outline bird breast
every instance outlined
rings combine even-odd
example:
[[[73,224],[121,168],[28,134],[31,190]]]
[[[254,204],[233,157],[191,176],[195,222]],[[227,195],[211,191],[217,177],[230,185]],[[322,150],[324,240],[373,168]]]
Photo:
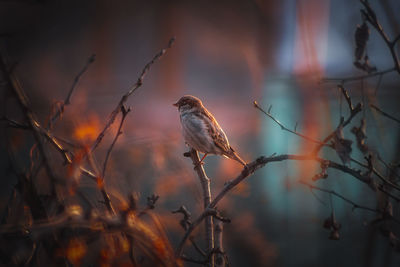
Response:
[[[214,142],[209,132],[209,127],[210,123],[208,118],[197,113],[192,112],[189,110],[185,112],[182,112],[180,116],[182,127],[182,132],[186,143],[191,147],[195,149],[200,152],[205,153],[220,154],[220,151],[217,151],[216,146],[215,148]]]

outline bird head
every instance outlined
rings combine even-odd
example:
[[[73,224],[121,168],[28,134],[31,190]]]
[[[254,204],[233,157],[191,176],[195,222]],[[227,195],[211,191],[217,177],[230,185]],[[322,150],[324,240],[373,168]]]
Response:
[[[202,107],[202,103],[201,100],[193,96],[189,95],[184,95],[186,96],[181,97],[177,102],[173,104],[174,106],[178,107],[179,110],[181,110],[181,108],[188,109],[190,109],[198,107]]]

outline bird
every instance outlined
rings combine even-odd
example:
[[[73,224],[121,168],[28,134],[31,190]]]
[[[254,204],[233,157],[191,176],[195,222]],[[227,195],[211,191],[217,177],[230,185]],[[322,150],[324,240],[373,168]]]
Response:
[[[232,147],[230,145],[227,136],[214,117],[204,106],[200,99],[191,95],[184,95],[175,103],[172,105],[177,107],[180,114],[180,119],[182,127],[182,133],[185,141],[188,146],[204,154],[204,155],[198,164],[202,164],[203,160],[210,154],[221,155],[237,161],[245,167],[247,167],[246,161],[242,160]]]

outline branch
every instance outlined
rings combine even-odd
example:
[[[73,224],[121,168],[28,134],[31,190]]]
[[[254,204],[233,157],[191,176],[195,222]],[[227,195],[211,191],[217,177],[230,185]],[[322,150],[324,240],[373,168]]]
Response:
[[[121,119],[117,132],[108,150],[104,161],[102,173],[102,179],[104,179],[107,165],[109,157],[114,146],[118,138],[122,133],[122,131],[121,130],[125,119],[127,115],[130,111],[131,110],[130,108],[126,109],[125,106],[122,106],[121,109],[122,116]]]
[[[381,210],[372,208],[366,206],[360,205],[349,199],[345,197],[333,190],[323,188],[315,186],[304,181],[300,181],[300,183],[304,185],[309,187],[312,190],[316,190],[330,194],[335,196],[352,205],[352,210],[359,209],[361,209],[376,213],[382,215],[383,213]],[[393,218],[397,223],[400,223],[397,219]]]
[[[208,178],[202,165],[197,151],[191,148],[189,154],[185,153],[186,156],[190,156],[199,180],[202,187],[203,201],[204,210],[206,210],[209,206],[211,202],[210,178]],[[214,243],[213,220],[212,216],[208,216],[205,222],[205,238],[207,245],[207,252],[211,252],[214,247]],[[211,264],[213,267],[213,256],[211,259]]]
[[[370,158],[367,158],[368,164],[369,165],[364,164],[359,161],[355,159],[351,158],[351,161],[356,163],[361,166],[367,169],[369,173],[370,172],[372,172],[374,174],[385,184],[399,191],[400,191],[400,186],[395,183],[387,179],[381,174],[378,171],[372,164],[372,162]],[[389,169],[391,168],[384,163],[385,167]],[[378,154],[378,158],[381,162],[382,161],[379,156]]]
[[[28,99],[18,79],[13,73],[9,73],[6,62],[3,56],[1,56],[0,63],[0,68],[5,78],[6,82],[15,96],[19,105],[30,128],[36,141],[41,155],[43,159],[47,175],[48,175],[51,181],[52,194],[55,195],[56,191],[55,186],[56,176],[52,169],[50,165],[50,161],[47,154],[45,150],[43,141],[41,137],[40,129],[40,125],[36,119],[34,114],[30,108],[28,103]]]
[[[7,122],[8,126],[11,127],[19,129],[30,129],[30,127],[29,126],[18,122],[14,120],[8,118],[4,116],[0,118],[0,121],[4,121]]]
[[[136,83],[130,87],[130,88],[126,94],[124,94],[116,107],[111,113],[107,122],[103,129],[96,139],[91,148],[92,151],[94,151],[100,143],[102,140],[106,132],[109,128],[114,122],[118,113],[119,113],[131,94],[133,94],[142,84],[145,76],[149,70],[152,65],[160,58],[165,54],[167,49],[171,47],[175,40],[175,38],[171,38],[168,43],[167,46],[156,54],[151,61],[146,64],[141,73]]]
[[[300,155],[285,154],[281,155],[268,157],[261,156],[254,161],[248,164],[246,168],[243,168],[242,172],[233,180],[227,183],[217,196],[213,200],[208,207],[190,226],[186,232],[179,245],[176,251],[176,256],[178,257],[182,254],[183,248],[188,238],[192,232],[200,223],[207,215],[210,211],[210,209],[214,209],[221,199],[223,199],[227,193],[231,191],[234,188],[240,183],[259,169],[263,167],[267,164],[271,162],[278,162],[288,160],[294,160],[299,161],[306,160],[310,160],[318,162],[323,163],[329,168],[337,169],[352,176],[362,182],[368,185],[372,189],[371,183],[373,183],[371,177],[363,175],[360,171],[355,170],[343,165],[330,160],[328,160],[311,155]],[[397,197],[392,195],[388,192],[381,186],[378,186],[377,189],[386,194],[394,199],[398,200]]]
[[[392,42],[392,46],[394,47],[397,41],[398,42],[400,39],[400,33],[397,37],[396,36]]]
[[[47,129],[50,129],[52,126],[61,115],[64,111],[65,106],[70,104],[70,100],[73,92],[81,77],[87,70],[91,64],[95,61],[95,53],[88,58],[88,59],[86,63],[82,69],[77,75],[74,80],[65,100],[57,110],[57,112],[52,116],[50,118],[48,122]]]
[[[338,82],[342,84],[343,84],[350,81],[354,81],[361,80],[369,78],[386,74],[397,70],[394,67],[392,68],[378,72],[372,72],[374,73],[364,75],[347,77],[339,78],[322,78],[321,82],[333,82],[337,83]]]
[[[253,102],[255,108],[256,108],[266,115],[270,118],[282,128],[280,129],[287,131],[296,135],[302,138],[311,142],[319,144],[323,146],[324,145],[321,141],[311,138],[300,133],[295,130],[296,131],[293,131],[284,126],[281,122],[279,122],[268,110],[268,112],[264,110],[260,107],[256,101]]]
[[[378,20],[375,13],[367,0],[360,0],[361,4],[365,7],[366,10],[361,10],[361,12],[364,16],[367,21],[373,26],[380,35],[388,47],[390,51],[394,63],[394,67],[396,71],[400,74],[400,63],[395,50],[394,46],[397,41],[399,37],[397,37],[392,41],[389,40],[388,36],[387,36]]]
[[[376,106],[372,104],[370,104],[370,107],[374,109],[379,113],[384,116],[398,123],[400,123],[400,120],[389,114],[385,112]]]
[[[215,228],[215,248],[220,251],[217,253],[215,261],[216,262],[216,266],[226,266],[225,255],[223,247],[223,222],[218,220],[217,220]]]
[[[362,103],[358,103],[355,108],[353,105],[350,97],[346,90],[342,85],[338,85],[338,86],[345,98],[350,110],[350,115],[345,121],[341,122],[339,126],[342,126],[343,128],[348,125],[357,114],[361,111],[363,107]],[[322,142],[322,145],[319,145],[314,149],[313,154],[317,154],[324,145],[335,135],[336,129],[328,135]]]
[[[50,162],[45,150],[44,145],[42,138],[43,137],[62,155],[65,164],[72,164],[72,159],[68,152],[52,135],[48,130],[44,129],[35,117],[33,113],[30,109],[28,105],[28,100],[19,82],[14,75],[7,75],[7,69],[3,58],[1,58],[1,68],[3,72],[6,77],[7,82],[17,98],[18,102],[22,109],[26,119],[29,123],[29,127],[32,131],[43,159],[45,165],[46,171],[50,178],[52,182],[52,190],[53,196],[55,193],[55,182],[61,182],[61,180],[57,179],[50,165]],[[100,188],[103,196],[105,204],[110,212],[114,213],[108,193],[105,191],[104,186]],[[82,165],[80,167],[81,172],[91,178],[98,183],[97,175],[86,169]]]

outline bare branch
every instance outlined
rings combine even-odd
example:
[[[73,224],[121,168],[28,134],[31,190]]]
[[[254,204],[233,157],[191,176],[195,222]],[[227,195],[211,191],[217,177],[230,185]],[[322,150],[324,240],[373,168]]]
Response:
[[[206,210],[209,206],[211,202],[211,198],[210,179],[208,178],[202,165],[197,151],[192,148],[189,153],[192,160],[193,165],[201,184],[202,188],[203,198],[203,202],[204,210]],[[205,239],[207,243],[207,252],[211,252],[214,247],[214,243],[213,220],[212,216],[207,216],[205,223]],[[211,265],[213,265],[213,256],[211,260]]]
[[[398,38],[397,36],[394,40],[395,41],[390,41],[388,37],[384,31],[382,27],[368,1],[366,0],[360,0],[361,4],[367,9],[365,10],[361,10],[361,12],[369,23],[373,26],[382,38],[388,47],[390,51],[394,63],[394,67],[399,74],[400,74],[400,63],[394,47],[394,44],[397,42]]]
[[[397,37],[396,36],[392,42],[392,46],[394,47],[397,41],[398,42],[400,39],[400,33]]]
[[[361,209],[376,213],[382,215],[383,213],[382,211],[378,209],[372,208],[358,204],[351,200],[345,197],[333,190],[323,188],[316,186],[313,185],[304,181],[300,181],[300,183],[308,187],[313,190],[316,190],[327,193],[331,195],[335,196],[352,205],[352,210],[359,209]],[[397,219],[393,218],[397,223],[400,223]]]
[[[108,120],[103,129],[96,139],[91,148],[92,151],[94,151],[100,143],[102,140],[106,132],[109,128],[114,122],[118,113],[119,113],[122,107],[126,102],[131,94],[133,94],[142,84],[145,76],[153,64],[166,53],[167,49],[171,47],[175,40],[175,38],[171,38],[168,43],[166,47],[160,51],[153,57],[151,61],[146,64],[141,73],[138,79],[135,84],[132,85],[126,94],[124,94],[116,107],[111,113]]]
[[[396,68],[392,67],[394,68],[387,69],[385,70],[364,75],[347,77],[339,78],[324,78],[320,81],[323,82],[330,82],[339,83],[343,84],[347,82],[354,81],[362,80],[377,76],[381,76],[388,73],[395,71],[396,71]]]
[[[282,128],[280,129],[287,131],[296,135],[304,139],[317,144],[324,145],[321,141],[314,139],[297,132],[296,130],[294,131],[291,130],[285,126],[280,122],[268,111],[268,112],[264,110],[260,107],[256,101],[254,101],[253,104],[255,108],[256,108],[266,115],[270,118]],[[297,127],[297,122],[296,125],[295,130]]]
[[[128,108],[125,108],[124,104],[122,107],[121,105],[121,113],[122,115],[120,123],[116,134],[108,150],[103,164],[102,177],[104,180],[107,165],[109,157],[114,146],[118,138],[122,133],[122,131],[121,130],[125,119],[127,115],[130,111],[132,109]]]
[[[40,131],[40,125],[35,117],[34,113],[31,110],[28,103],[28,99],[17,77],[13,73],[9,73],[6,62],[3,56],[1,56],[0,63],[0,67],[6,81],[9,87],[15,96],[27,122],[30,128],[37,143],[40,153],[43,158],[45,168],[48,175],[51,181],[52,194],[55,195],[55,182],[57,178],[50,165],[50,161],[44,147],[44,145]]]
[[[342,122],[338,125],[340,126],[344,128],[344,127],[348,125],[357,114],[361,111],[363,107],[362,103],[358,103],[355,108],[353,105],[350,97],[346,90],[342,85],[338,85],[338,86],[345,98],[350,110],[350,116],[344,121],[340,121]],[[323,139],[322,143],[323,145],[319,145],[314,149],[313,154],[317,154],[320,150],[322,147],[324,145],[332,138],[334,137],[336,130],[336,128],[334,131],[330,133],[327,137]],[[341,120],[343,119],[342,117]]]
[[[29,126],[18,122],[14,120],[8,118],[4,116],[0,118],[0,121],[4,121],[7,122],[8,126],[11,127],[19,129],[30,129],[30,127]]]
[[[94,54],[90,56],[82,69],[77,75],[74,80],[68,93],[66,98],[59,108],[58,108],[56,113],[52,116],[50,118],[48,122],[47,129],[50,129],[52,126],[61,115],[64,111],[65,106],[70,104],[70,100],[73,92],[81,77],[87,70],[91,64],[95,61],[95,54]]]
[[[222,266],[222,267],[226,265],[225,259],[225,255],[223,245],[223,222],[218,220],[217,220],[215,228],[215,248],[219,250],[219,253],[217,253],[215,261],[216,262],[216,266]]]
[[[371,109],[372,108],[382,115],[398,123],[400,123],[400,119],[398,119],[391,115],[385,112],[376,106],[377,105],[370,104]]]
[[[223,199],[228,192],[229,192],[244,180],[256,171],[271,162],[276,162],[288,160],[297,160],[295,161],[310,160],[326,164],[327,168],[331,168],[339,170],[352,176],[358,180],[370,186],[371,189],[375,188],[370,185],[373,181],[371,177],[363,175],[360,171],[352,169],[344,165],[337,163],[333,161],[324,159],[311,155],[300,155],[285,154],[281,155],[268,157],[259,157],[254,161],[248,164],[246,168],[243,168],[242,172],[233,180],[227,183],[225,186],[210,204],[206,210],[192,223],[186,232],[179,245],[176,251],[176,256],[178,257],[181,255],[186,241],[194,229],[196,228],[212,209],[214,209],[221,199]],[[381,186],[379,186],[375,189],[377,189],[391,197],[396,200],[400,199],[399,198],[391,194]]]

